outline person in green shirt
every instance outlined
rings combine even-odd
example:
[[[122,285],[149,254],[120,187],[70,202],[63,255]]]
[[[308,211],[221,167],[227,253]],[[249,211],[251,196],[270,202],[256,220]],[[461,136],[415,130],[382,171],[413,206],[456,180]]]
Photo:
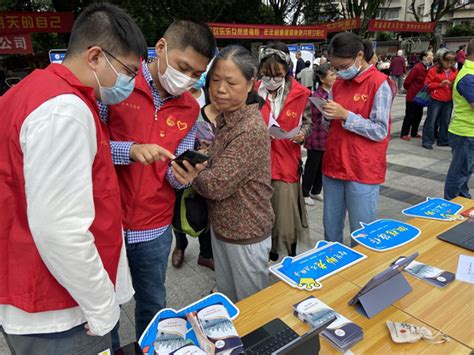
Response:
[[[452,160],[447,174],[444,191],[444,197],[449,200],[459,196],[471,198],[468,184],[472,173],[474,162],[474,37],[468,44],[466,60],[454,83],[453,88],[454,115],[448,130],[449,138],[449,143],[452,149]]]

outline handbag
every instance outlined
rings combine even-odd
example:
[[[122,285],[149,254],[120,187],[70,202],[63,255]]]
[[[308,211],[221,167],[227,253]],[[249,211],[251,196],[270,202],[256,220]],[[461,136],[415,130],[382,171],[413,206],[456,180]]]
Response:
[[[429,91],[428,85],[424,85],[415,96],[413,100],[413,102],[422,107],[427,107],[429,104],[431,100],[431,97]]]
[[[191,185],[190,187],[176,191],[176,200],[174,208],[174,214],[172,224],[174,230],[180,232],[184,233],[192,237],[197,237],[209,228],[208,217],[208,207],[206,199],[194,191]]]

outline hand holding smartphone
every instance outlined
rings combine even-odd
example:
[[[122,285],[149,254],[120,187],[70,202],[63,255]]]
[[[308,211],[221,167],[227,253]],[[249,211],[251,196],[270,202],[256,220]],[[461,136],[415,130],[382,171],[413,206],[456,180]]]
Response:
[[[204,154],[197,151],[191,150],[187,150],[173,160],[172,161],[176,162],[182,169],[187,170],[184,164],[182,163],[186,160],[189,163],[195,168],[197,164],[201,164],[207,161],[209,158],[208,156]]]

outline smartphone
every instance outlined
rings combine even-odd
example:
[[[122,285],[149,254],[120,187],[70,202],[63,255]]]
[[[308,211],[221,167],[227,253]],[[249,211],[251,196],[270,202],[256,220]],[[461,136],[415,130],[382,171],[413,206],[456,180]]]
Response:
[[[183,161],[187,161],[194,167],[198,164],[200,164],[206,162],[209,158],[208,156],[204,154],[197,151],[191,150],[187,150],[173,160],[175,162],[181,167],[186,170],[186,168],[183,163]]]

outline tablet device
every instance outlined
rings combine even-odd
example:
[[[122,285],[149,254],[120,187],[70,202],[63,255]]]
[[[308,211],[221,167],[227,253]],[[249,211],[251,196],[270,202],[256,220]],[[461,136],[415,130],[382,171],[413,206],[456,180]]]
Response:
[[[406,268],[420,253],[417,252],[403,259],[399,260],[391,265],[386,269],[380,273],[374,276],[349,302],[349,305],[355,305],[360,297],[398,274]]]

